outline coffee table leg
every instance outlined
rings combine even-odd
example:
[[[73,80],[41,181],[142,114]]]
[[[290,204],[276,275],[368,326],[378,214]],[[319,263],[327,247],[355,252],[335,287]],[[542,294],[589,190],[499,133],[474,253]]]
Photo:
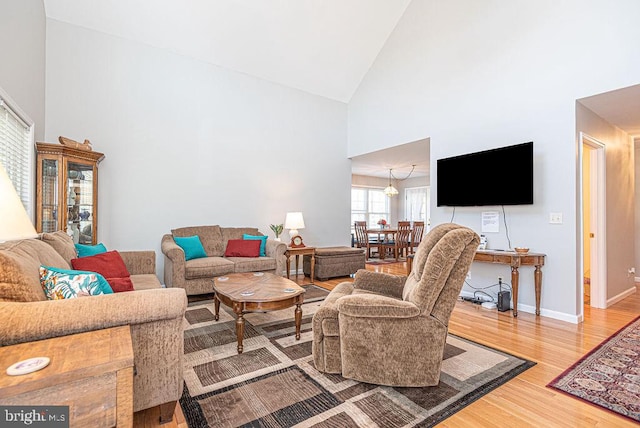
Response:
[[[241,354],[243,351],[243,345],[244,323],[244,318],[242,312],[238,312],[237,314],[236,327],[237,341],[238,345],[237,346],[238,354]]]
[[[296,334],[295,336],[296,340],[300,340],[300,335],[301,325],[302,315],[301,304],[296,304],[295,314],[295,318]]]
[[[214,317],[215,321],[218,321],[219,319],[219,313],[220,301],[216,293],[215,295],[214,293]]]

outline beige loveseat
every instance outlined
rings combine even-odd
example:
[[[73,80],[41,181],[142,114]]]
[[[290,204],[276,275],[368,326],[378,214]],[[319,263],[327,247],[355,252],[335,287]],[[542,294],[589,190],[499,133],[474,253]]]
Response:
[[[267,238],[264,257],[224,257],[227,242],[231,239],[243,239],[243,235],[263,236],[257,228],[242,227],[238,228],[209,225],[173,229],[171,234],[164,235],[161,242],[161,250],[165,256],[164,263],[164,279],[166,287],[180,287],[186,290],[187,295],[193,295],[213,293],[213,277],[236,272],[252,272],[263,271],[282,275],[286,268],[286,258],[284,254],[287,248],[287,244]],[[173,237],[186,237],[195,235],[199,237],[208,257],[193,259],[186,261],[184,251],[176,243]]]
[[[135,291],[60,300],[47,300],[39,279],[39,265],[71,269],[70,260],[75,257],[75,248],[72,239],[63,232],[41,234],[38,238],[11,241],[0,244],[0,345],[3,346],[123,325],[130,325],[134,357],[135,373],[133,382],[134,402],[134,412],[160,405],[161,421],[167,421],[172,418],[176,403],[181,396],[183,388],[183,322],[187,301],[184,289],[163,289],[155,273],[155,251],[120,252],[130,273]]]

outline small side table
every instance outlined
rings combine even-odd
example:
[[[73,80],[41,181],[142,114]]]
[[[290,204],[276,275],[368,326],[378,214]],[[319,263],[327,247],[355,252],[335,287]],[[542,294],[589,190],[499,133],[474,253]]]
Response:
[[[133,423],[133,352],[129,325],[117,327],[0,347],[0,405],[42,406],[55,405],[69,406],[69,426],[114,427],[131,427]],[[40,356],[51,358],[48,366],[32,373],[16,376],[6,375],[6,368],[19,361]]]
[[[315,259],[315,255],[316,247],[288,247],[285,252],[286,260],[286,268],[287,278],[290,279],[290,257],[295,256],[296,279],[298,275],[299,261],[299,256],[304,255],[311,255],[311,274],[310,279],[312,284],[314,280]]]

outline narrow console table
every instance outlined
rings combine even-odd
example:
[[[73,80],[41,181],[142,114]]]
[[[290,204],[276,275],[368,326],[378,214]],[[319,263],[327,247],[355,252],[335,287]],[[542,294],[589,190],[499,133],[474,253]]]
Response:
[[[544,264],[546,255],[541,253],[532,253],[530,252],[523,254],[511,251],[487,250],[477,250],[473,261],[501,264],[511,266],[511,280],[513,304],[513,316],[517,317],[518,310],[517,309],[519,281],[519,273],[518,268],[521,266],[534,266],[534,278],[536,307],[535,314],[540,316],[540,304],[542,280],[542,273],[541,268]]]

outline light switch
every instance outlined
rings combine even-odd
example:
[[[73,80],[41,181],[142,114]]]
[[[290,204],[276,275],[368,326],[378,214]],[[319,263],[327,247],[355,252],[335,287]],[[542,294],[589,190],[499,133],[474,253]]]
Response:
[[[549,223],[554,224],[562,224],[563,222],[562,217],[562,213],[551,213],[550,212]]]

